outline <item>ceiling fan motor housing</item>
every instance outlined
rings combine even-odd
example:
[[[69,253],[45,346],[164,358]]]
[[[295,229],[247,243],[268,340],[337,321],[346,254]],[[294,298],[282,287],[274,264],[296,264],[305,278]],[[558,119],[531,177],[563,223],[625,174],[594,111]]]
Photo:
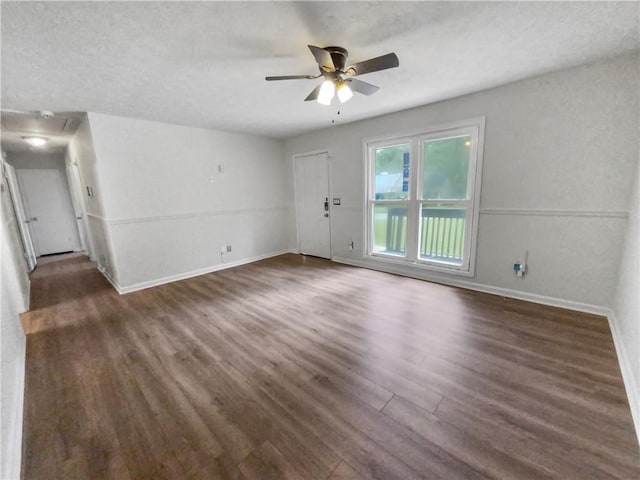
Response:
[[[336,72],[344,72],[344,67],[345,69],[348,54],[347,50],[341,47],[335,46],[330,46],[323,49],[330,53]]]

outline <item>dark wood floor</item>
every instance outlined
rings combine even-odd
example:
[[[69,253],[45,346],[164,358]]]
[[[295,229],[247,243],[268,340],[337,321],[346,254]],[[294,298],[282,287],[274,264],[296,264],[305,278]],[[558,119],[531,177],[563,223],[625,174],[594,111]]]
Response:
[[[433,284],[295,255],[287,255],[119,297],[86,257],[48,260],[32,274],[32,311],[22,318],[28,337],[23,471],[25,479],[332,479],[463,479],[486,478],[523,479],[640,479],[639,451],[607,321],[603,318]]]

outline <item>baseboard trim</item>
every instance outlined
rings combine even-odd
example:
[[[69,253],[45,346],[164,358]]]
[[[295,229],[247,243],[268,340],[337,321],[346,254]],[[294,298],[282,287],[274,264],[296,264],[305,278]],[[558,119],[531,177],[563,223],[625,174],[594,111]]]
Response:
[[[161,285],[194,277],[251,263],[261,260],[289,253],[288,250],[281,250],[279,251],[271,252],[252,257],[242,259],[231,262],[216,265],[192,271],[151,280],[131,285],[125,286],[120,285],[108,275],[100,266],[99,269],[107,279],[114,287],[119,294],[125,294]]]
[[[638,385],[636,385],[630,361],[628,356],[619,330],[617,324],[617,320],[613,310],[609,310],[607,317],[612,335],[627,396],[639,445],[640,445],[640,401]]]
[[[521,300],[551,306],[598,315],[607,316],[610,310],[605,307],[553,297],[482,284],[472,282],[455,278],[431,277],[415,274],[397,269],[387,268],[351,259],[340,257],[333,257],[332,260],[336,262],[358,267],[394,274],[445,285]]]
[[[103,266],[99,265],[97,267],[99,271],[103,275],[119,294],[123,294],[122,289],[120,285],[113,279]]]

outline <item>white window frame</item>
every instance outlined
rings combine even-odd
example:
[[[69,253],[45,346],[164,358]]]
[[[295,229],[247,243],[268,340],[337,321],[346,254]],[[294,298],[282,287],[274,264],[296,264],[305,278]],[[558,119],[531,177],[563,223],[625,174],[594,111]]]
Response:
[[[472,277],[474,275],[478,226],[484,143],[485,117],[481,117],[442,125],[434,126],[412,133],[403,133],[382,139],[369,139],[364,141],[365,171],[365,206],[366,216],[364,224],[366,242],[364,254],[365,258],[378,262],[412,267],[439,272]],[[466,200],[453,199],[422,200],[422,177],[424,149],[425,141],[471,135],[471,143],[469,157],[469,168]],[[462,266],[441,261],[421,259],[419,255],[420,213],[421,204],[450,203],[464,205],[466,209],[464,246]],[[380,148],[409,143],[410,161],[409,192],[408,200],[375,200],[375,150]],[[376,204],[407,205],[407,226],[405,256],[373,251],[373,209]]]

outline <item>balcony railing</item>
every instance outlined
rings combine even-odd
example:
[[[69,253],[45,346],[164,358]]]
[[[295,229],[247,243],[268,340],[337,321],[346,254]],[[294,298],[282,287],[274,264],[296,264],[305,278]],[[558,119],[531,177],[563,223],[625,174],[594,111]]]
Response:
[[[462,265],[464,249],[465,226],[466,210],[462,208],[443,208],[423,207],[421,213],[422,218],[420,231],[419,254],[420,258],[426,260],[433,260]],[[404,253],[405,236],[407,221],[407,212],[406,207],[389,208],[387,213],[386,253]]]
[[[423,207],[422,212],[422,219],[419,250],[421,258],[461,264],[463,260],[466,210],[458,208],[435,208]]]

